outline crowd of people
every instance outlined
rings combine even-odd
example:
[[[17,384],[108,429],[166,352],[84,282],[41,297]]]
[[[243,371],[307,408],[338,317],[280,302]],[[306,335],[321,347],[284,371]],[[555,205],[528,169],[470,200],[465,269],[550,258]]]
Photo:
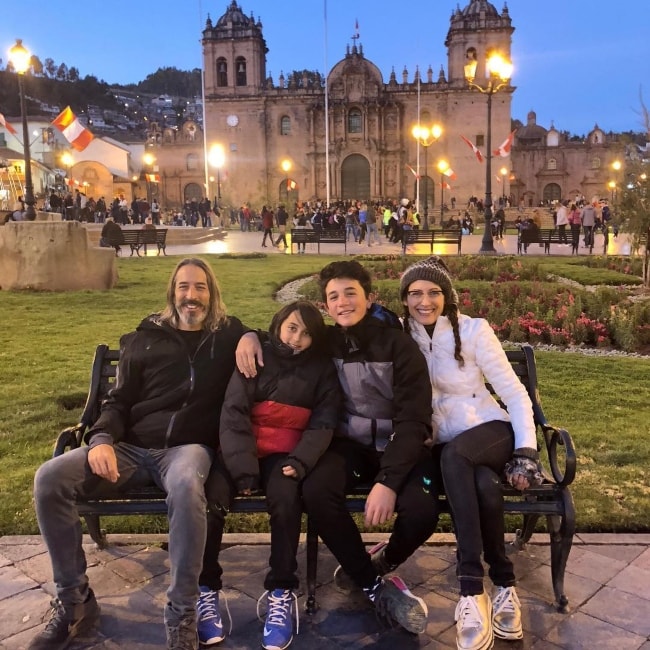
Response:
[[[167,492],[170,574],[164,618],[168,650],[192,650],[224,641],[228,629],[219,555],[225,521],[233,496],[265,492],[270,515],[271,553],[259,605],[266,605],[261,645],[268,650],[287,649],[298,629],[296,556],[302,511],[307,512],[317,532],[339,563],[334,576],[336,583],[352,583],[379,614],[413,635],[424,632],[428,618],[426,601],[412,593],[395,572],[434,532],[437,525],[437,497],[444,491],[450,504],[458,547],[459,600],[455,611],[457,646],[460,650],[492,648],[493,638],[520,639],[524,635],[512,564],[505,552],[502,479],[519,490],[541,482],[531,401],[486,320],[462,315],[450,271],[436,255],[407,267],[400,279],[401,318],[374,301],[370,272],[355,260],[334,261],[318,273],[323,304],[335,324],[327,327],[314,305],[299,301],[283,306],[274,316],[267,332],[251,330],[227,312],[219,285],[210,265],[200,258],[184,258],[171,273],[164,309],[144,318],[136,330],[121,337],[117,377],[83,446],[44,462],[35,475],[34,499],[38,523],[51,560],[56,593],[50,620],[29,645],[30,650],[65,648],[75,636],[89,633],[99,622],[100,605],[89,582],[75,497],[110,494],[151,482]],[[392,525],[387,542],[368,551],[345,503],[346,494],[359,482],[372,484],[365,507],[364,526]],[[485,587],[482,557],[488,565],[492,589]],[[484,385],[487,380],[501,398],[498,404]]]

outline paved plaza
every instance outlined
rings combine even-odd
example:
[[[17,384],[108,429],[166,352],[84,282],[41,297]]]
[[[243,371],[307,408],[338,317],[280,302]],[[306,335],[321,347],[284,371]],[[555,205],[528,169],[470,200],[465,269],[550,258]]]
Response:
[[[560,614],[553,609],[547,537],[540,534],[522,551],[514,555],[519,594],[523,610],[524,640],[515,642],[496,640],[495,650],[577,650],[650,650],[650,535],[577,535],[569,560],[565,584],[570,606],[569,614]],[[453,536],[437,534],[398,570],[413,591],[425,600],[429,609],[428,629],[419,637],[384,625],[359,593],[340,593],[331,580],[336,562],[321,543],[320,548],[317,595],[319,610],[312,617],[304,613],[304,592],[300,592],[300,628],[291,648],[307,650],[409,649],[432,650],[455,648],[454,612],[457,598]],[[96,635],[73,642],[72,649],[143,650],[165,647],[162,613],[169,576],[169,563],[165,536],[113,535],[108,549],[99,551],[89,539],[86,545],[90,579],[103,611]],[[0,649],[17,650],[24,648],[41,627],[53,593],[48,555],[39,536],[0,538]],[[233,622],[232,634],[218,647],[231,650],[259,648],[263,623],[257,620],[256,608],[268,562],[269,544],[268,535],[227,535],[223,554],[224,588]],[[300,544],[299,567],[303,581],[305,568],[304,544]],[[366,536],[369,543],[384,537],[375,534]]]

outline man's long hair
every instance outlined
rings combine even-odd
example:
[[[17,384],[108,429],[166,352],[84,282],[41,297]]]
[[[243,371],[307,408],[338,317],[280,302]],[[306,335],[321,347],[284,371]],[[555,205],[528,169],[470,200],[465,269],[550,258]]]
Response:
[[[221,292],[215,275],[210,266],[203,260],[199,258],[186,258],[178,263],[170,279],[167,290],[167,304],[165,308],[160,314],[161,319],[178,330],[179,320],[179,315],[175,305],[175,299],[176,281],[179,270],[185,266],[192,265],[204,271],[210,295],[206,318],[203,323],[202,329],[212,331],[217,330],[227,322],[226,307],[221,298]]]

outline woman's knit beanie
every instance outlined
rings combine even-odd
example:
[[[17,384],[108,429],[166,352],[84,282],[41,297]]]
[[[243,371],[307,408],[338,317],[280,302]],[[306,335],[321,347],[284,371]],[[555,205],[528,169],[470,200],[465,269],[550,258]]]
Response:
[[[424,280],[437,284],[443,291],[446,303],[458,304],[458,297],[453,287],[449,270],[440,256],[432,256],[424,260],[417,262],[406,268],[401,277],[400,286],[400,299],[404,300],[410,285],[417,280]]]

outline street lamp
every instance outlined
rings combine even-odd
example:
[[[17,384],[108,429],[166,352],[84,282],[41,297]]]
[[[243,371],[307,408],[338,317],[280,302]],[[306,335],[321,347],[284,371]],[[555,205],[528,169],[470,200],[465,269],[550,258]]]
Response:
[[[505,166],[501,167],[500,171],[502,186],[502,206],[505,210],[506,204],[506,178],[508,174],[508,170]]]
[[[492,186],[491,169],[492,153],[491,130],[492,108],[492,96],[501,89],[508,87],[512,72],[512,63],[497,52],[493,52],[488,55],[486,62],[486,75],[488,82],[485,87],[474,83],[478,62],[475,57],[471,58],[464,67],[465,78],[470,88],[474,88],[487,96],[487,130],[486,153],[486,175],[485,210],[484,214],[485,224],[480,253],[496,253],[493,243],[491,230],[492,210]]]
[[[611,196],[611,201],[613,208],[614,206],[614,202],[616,186],[616,181],[612,180],[610,181],[609,181],[607,185],[610,190]]]
[[[442,227],[444,224],[444,188],[446,172],[449,170],[449,163],[445,160],[440,160],[437,165],[437,167],[440,173],[440,184],[441,188],[440,201],[440,222]]]
[[[621,161],[617,159],[618,160],[614,160],[611,166],[615,174],[613,183],[614,185],[613,189],[609,183],[608,185],[612,191],[612,208],[616,211],[617,206],[614,204],[618,202],[618,195],[616,185],[619,178],[619,174],[622,167]]]
[[[152,193],[151,178],[152,168],[155,158],[153,154],[148,152],[143,155],[143,161],[146,166],[145,176],[146,184],[147,198],[147,202],[151,207],[152,199]]]
[[[290,184],[289,173],[292,167],[292,162],[288,159],[284,159],[281,163],[281,167],[285,175],[287,200],[286,199],[287,206],[289,202],[289,196]]]
[[[439,124],[434,124],[430,127],[424,126],[417,124],[412,128],[412,134],[415,139],[424,149],[424,173],[425,183],[424,206],[424,230],[429,231],[428,210],[428,189],[429,185],[427,173],[428,163],[427,157],[429,146],[439,139],[442,133],[442,128]],[[418,183],[420,182],[418,177]]]
[[[212,167],[216,168],[217,172],[217,195],[216,204],[214,207],[216,213],[219,208],[219,202],[221,198],[221,185],[220,170],[223,166],[225,162],[225,150],[221,144],[214,144],[211,148],[208,157],[209,162]]]
[[[26,107],[26,102],[24,84],[24,75],[29,67],[31,57],[31,53],[22,45],[22,39],[17,39],[15,44],[9,51],[9,59],[18,75],[18,84],[22,119],[23,141],[25,170],[24,175],[25,183],[24,198],[26,206],[25,215],[25,219],[29,221],[33,221],[37,218],[34,206],[35,202],[32,178],[30,149]]]

